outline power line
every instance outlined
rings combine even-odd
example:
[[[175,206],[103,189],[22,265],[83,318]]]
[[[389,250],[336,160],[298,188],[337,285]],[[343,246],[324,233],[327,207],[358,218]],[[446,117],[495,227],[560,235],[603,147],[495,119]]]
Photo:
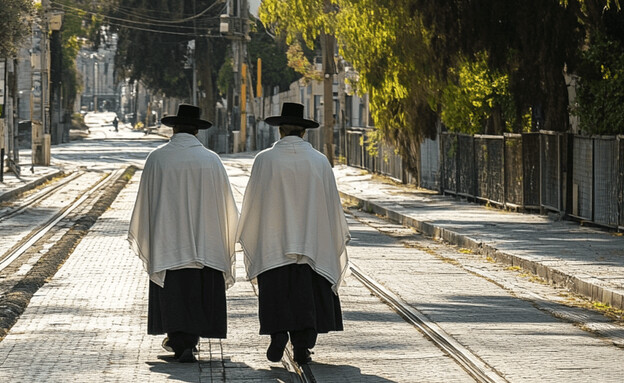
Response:
[[[184,23],[192,20],[198,18],[203,15],[214,7],[220,4],[225,2],[225,0],[217,0],[202,11],[198,13],[183,19],[173,20],[154,19],[148,18],[143,14],[136,13],[134,12],[124,11],[124,9],[130,9],[132,8],[117,6],[113,8],[125,13],[141,17],[141,18],[150,20],[154,22],[165,23],[169,24]],[[221,10],[222,12],[225,7],[225,4]],[[211,18],[217,18],[216,16]]]
[[[148,32],[186,36],[195,37],[221,37],[220,35],[202,34],[196,34],[195,31],[199,30],[203,32],[209,32],[215,29],[214,28],[204,27],[197,27],[170,25],[161,25],[153,23],[125,19],[109,16],[99,13],[87,11],[78,8],[60,5],[66,9],[67,12],[72,14],[79,15],[78,12],[99,16],[103,18],[108,19],[107,24],[113,26],[134,30],[146,31]],[[185,29],[190,30],[187,32],[175,31],[159,29],[152,29],[148,27],[170,28],[181,29]],[[142,25],[146,27],[124,24],[126,23],[132,23]],[[109,20],[121,21],[123,23],[117,23]]]
[[[97,12],[90,11],[56,2],[52,3],[69,12],[74,12],[74,14],[81,12],[111,20],[119,21],[127,23],[151,26],[175,28],[192,29],[194,27],[174,25],[165,25],[168,24],[175,24],[187,22],[203,15],[214,6],[219,4],[224,0],[219,0],[201,12],[193,16],[184,19],[174,20],[167,20],[146,18],[144,15],[141,15],[142,19],[152,21],[139,21],[126,18],[121,18],[112,16]],[[219,17],[208,17],[203,20],[210,19],[217,20]],[[112,24],[116,26],[120,24]],[[130,27],[125,25],[123,26]]]
[[[109,22],[107,23],[110,25],[117,26],[128,29],[135,30],[151,32],[155,33],[168,34],[185,36],[192,37],[220,38],[224,37],[220,35],[202,34],[197,34],[190,32],[180,32],[168,31],[158,30],[127,25]]]

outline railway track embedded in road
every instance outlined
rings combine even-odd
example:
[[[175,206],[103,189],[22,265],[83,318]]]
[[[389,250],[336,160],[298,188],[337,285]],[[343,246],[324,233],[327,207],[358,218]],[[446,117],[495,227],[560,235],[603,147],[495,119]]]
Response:
[[[111,174],[106,174],[100,182],[90,187],[78,196],[72,203],[68,204],[46,220],[37,224],[35,228],[27,234],[7,252],[0,256],[0,271],[2,271],[40,239],[62,220],[78,207],[91,195],[110,183]],[[20,206],[11,212],[0,217],[0,223],[18,215],[25,212],[28,208],[50,196],[57,190],[81,176],[82,172],[60,181],[51,188],[47,188],[35,194]]]
[[[392,308],[407,321],[415,326],[431,341],[444,352],[448,355],[474,378],[477,382],[490,383],[501,383],[509,382],[491,367],[459,343],[433,322],[424,315],[409,305],[404,302],[395,294],[364,273],[359,267],[351,262],[350,268],[353,276],[357,279],[372,292]]]
[[[109,174],[95,173],[91,172],[91,181],[98,181],[76,186],[71,195],[61,191],[62,187],[55,189],[58,193],[65,193],[60,196],[62,206],[58,208],[58,200],[53,214],[43,208],[47,213],[38,221],[35,215],[28,217],[27,222],[21,224],[29,229],[33,225],[35,230],[29,230],[20,241],[14,241],[16,233],[1,238],[6,242],[16,242],[0,259],[0,340],[5,336],[24,310],[35,292],[52,277],[84,236],[88,233],[89,229],[110,205],[129,180],[136,169],[133,165],[125,169],[118,169]],[[20,214],[11,212],[13,217],[4,221],[2,226],[19,225]],[[31,205],[31,209],[21,209],[25,215],[29,210],[31,214],[37,209]],[[39,203],[45,204],[46,198],[38,198]],[[74,181],[79,182],[81,177],[76,177]],[[5,242],[3,248],[8,247]],[[71,181],[64,184],[69,185]]]

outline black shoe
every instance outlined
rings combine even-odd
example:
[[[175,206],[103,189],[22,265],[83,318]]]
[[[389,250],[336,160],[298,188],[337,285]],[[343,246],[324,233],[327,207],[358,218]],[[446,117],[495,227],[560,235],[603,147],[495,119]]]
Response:
[[[169,338],[167,337],[166,336],[163,340],[162,344],[162,348],[169,352],[174,352],[174,350],[169,344]]]
[[[278,362],[282,359],[285,348],[288,341],[288,334],[284,332],[282,333],[271,334],[271,342],[267,350],[267,359],[272,362]]]
[[[311,355],[312,353],[306,348],[294,348],[294,358],[295,362],[301,365],[311,362]]]
[[[184,350],[181,354],[178,359],[178,362],[183,363],[192,363],[198,361],[195,357],[191,348],[189,348]]]

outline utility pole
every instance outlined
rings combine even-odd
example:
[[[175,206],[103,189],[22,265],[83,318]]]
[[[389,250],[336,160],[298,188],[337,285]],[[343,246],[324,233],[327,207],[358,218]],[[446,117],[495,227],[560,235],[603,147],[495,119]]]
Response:
[[[64,130],[64,126],[62,123],[61,85],[62,87],[62,49],[61,34],[60,30],[62,26],[63,12],[54,11],[48,13],[48,27],[50,31],[49,38],[49,62],[48,66],[49,70],[49,102],[50,112],[49,116],[50,126],[49,130],[52,142],[59,144],[63,142]]]
[[[323,127],[324,147],[324,152],[333,168],[334,164],[333,130],[334,128],[333,87],[333,81],[336,71],[336,67],[334,59],[335,43],[335,37],[327,32],[329,31],[324,31],[321,35],[323,70],[323,83],[324,117]],[[331,4],[329,0],[324,0],[324,4],[325,12],[330,12]]]
[[[324,76],[323,81],[324,119],[323,124],[324,152],[333,168],[334,162],[333,133],[334,126],[333,95],[333,79],[336,72],[334,58],[334,37],[326,33],[321,33],[323,70]]]
[[[50,146],[51,142],[50,131],[50,121],[49,117],[50,113],[49,96],[49,74],[48,67],[49,63],[48,54],[49,56],[48,39],[48,20],[50,4],[49,0],[42,0],[42,11],[40,51],[40,63],[35,63],[35,66],[40,66],[40,91],[41,89],[39,115],[32,115],[32,165],[39,165],[48,166],[50,162]],[[32,86],[37,90],[37,83]]]
[[[4,170],[5,148],[10,140],[10,138],[7,131],[5,131],[5,127],[3,121],[5,119],[6,109],[6,76],[7,64],[6,60],[0,59],[0,182],[4,182]]]
[[[7,60],[7,86],[8,90],[6,100],[6,107],[5,120],[9,135],[9,140],[7,144],[8,148],[8,165],[11,170],[16,176],[20,176],[21,172],[21,169],[19,165],[18,134],[17,119],[17,84],[17,60],[12,58]]]
[[[246,106],[247,88],[252,84],[247,82],[247,68],[245,64],[247,55],[246,49],[246,45],[248,38],[248,0],[227,0],[227,15],[221,15],[220,28],[220,33],[227,38],[231,40],[232,54],[232,69],[234,77],[234,86],[231,92],[228,89],[228,102],[227,109],[231,128],[239,127],[239,131],[233,131],[234,139],[233,152],[241,151],[245,151],[247,147],[246,110]],[[238,117],[234,111],[234,107],[238,107]],[[236,132],[239,136],[238,144],[236,141]]]
[[[241,151],[245,151],[246,147],[246,142],[247,132],[246,128],[247,122],[246,108],[247,94],[247,65],[244,63],[242,63],[241,68],[241,75],[240,79],[241,83],[240,100],[240,123]]]

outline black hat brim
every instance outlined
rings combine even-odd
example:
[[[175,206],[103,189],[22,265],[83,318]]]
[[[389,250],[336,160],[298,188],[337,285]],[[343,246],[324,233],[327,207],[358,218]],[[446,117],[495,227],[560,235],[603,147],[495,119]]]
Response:
[[[179,124],[196,126],[200,130],[209,129],[212,125],[212,123],[208,121],[200,119],[180,117],[176,116],[166,116],[161,119],[161,123],[167,126],[172,127]]]
[[[305,129],[311,129],[318,128],[320,124],[315,121],[301,118],[297,117],[287,116],[272,116],[274,117],[269,117],[264,120],[267,124],[274,126],[288,125],[292,125],[299,126]]]

